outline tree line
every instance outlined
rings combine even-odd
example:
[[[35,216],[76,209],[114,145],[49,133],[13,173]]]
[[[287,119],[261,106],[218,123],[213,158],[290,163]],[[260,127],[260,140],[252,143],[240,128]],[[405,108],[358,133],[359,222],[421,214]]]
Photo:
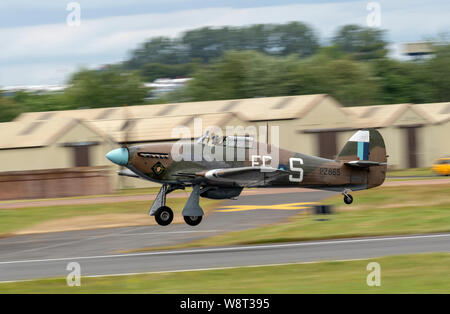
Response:
[[[221,58],[197,71],[185,89],[167,96],[167,101],[190,101],[294,95],[323,93],[330,94],[345,106],[355,106],[402,103],[422,103],[450,101],[449,79],[450,63],[450,45],[435,47],[435,56],[429,59],[418,61],[400,61],[384,57],[362,62],[354,59],[351,55],[336,52],[335,47],[323,47],[314,55],[305,59],[300,59],[295,56],[279,57],[268,56],[254,51],[229,51]]]
[[[417,103],[449,101],[450,44],[444,38],[434,44],[434,55],[422,59],[402,61],[388,57],[386,31],[354,25],[347,25],[338,29],[332,39],[326,44],[320,44],[321,40],[312,28],[300,22],[283,24],[265,24],[241,27],[202,28],[189,31],[176,38],[159,37],[150,39],[132,51],[126,61],[97,70],[81,69],[70,77],[67,90],[59,94],[38,95],[21,92],[12,97],[0,97],[0,121],[9,121],[22,112],[104,107],[145,104],[149,89],[142,84],[157,78],[189,76],[194,78],[184,88],[167,94],[154,102],[175,102],[323,93],[330,94],[346,106],[369,105],[412,102]]]

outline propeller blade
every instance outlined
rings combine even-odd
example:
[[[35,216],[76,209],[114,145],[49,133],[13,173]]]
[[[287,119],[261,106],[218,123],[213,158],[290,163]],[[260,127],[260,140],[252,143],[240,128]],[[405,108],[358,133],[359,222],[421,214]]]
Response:
[[[129,110],[126,104],[124,104],[123,107],[124,121],[125,121],[122,128],[123,132],[123,136],[122,147],[126,148],[128,147],[129,139],[129,133],[133,122],[130,116]]]

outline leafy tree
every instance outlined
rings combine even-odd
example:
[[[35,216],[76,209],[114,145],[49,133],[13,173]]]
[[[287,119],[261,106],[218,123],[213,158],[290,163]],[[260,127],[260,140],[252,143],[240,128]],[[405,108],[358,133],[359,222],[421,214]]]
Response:
[[[327,92],[337,99],[346,106],[351,106],[372,105],[377,104],[377,100],[379,91],[379,87],[374,77],[370,71],[368,65],[344,59],[342,60],[336,60],[332,61],[323,68],[328,74],[328,79],[324,79],[323,81],[328,90]]]
[[[339,100],[345,105],[369,105],[377,103],[379,87],[368,65],[347,59],[331,59],[324,55],[318,55],[306,60],[300,59],[294,56],[288,57],[271,57],[255,52],[228,52],[222,58],[196,73],[193,80],[189,82],[185,92],[189,99],[197,101],[202,100],[243,98],[322,93],[330,94]]]
[[[195,63],[177,64],[173,65],[171,64],[153,63],[149,63],[142,66],[139,72],[144,80],[148,82],[153,81],[158,78],[173,78],[192,75],[199,66],[199,64]]]
[[[0,122],[7,122],[12,120],[22,113],[26,111],[26,108],[21,104],[16,102],[10,97],[0,97]]]
[[[190,61],[186,47],[182,45],[178,39],[173,39],[166,37],[157,37],[149,40],[133,51],[130,59],[124,63],[125,69],[138,69],[145,65],[145,64],[152,63],[173,64],[186,63]]]
[[[430,88],[430,85],[425,78],[426,73],[424,64],[420,63],[400,61],[386,58],[375,60],[370,64],[381,90],[379,98],[379,102],[383,104],[404,103],[422,103],[431,97],[433,92]]]
[[[260,24],[243,27],[225,27],[217,28],[205,27],[188,31],[178,38],[159,37],[151,39],[144,43],[131,53],[130,59],[124,63],[125,69],[139,69],[146,64],[152,63],[173,64],[189,63],[199,59],[206,64],[222,56],[228,50],[253,50],[272,55],[287,55],[295,53],[301,56],[310,56],[319,48],[319,41],[312,28],[303,23],[293,22],[285,24]]]
[[[122,72],[115,69],[111,70],[107,69],[105,70],[82,70],[74,74],[70,80],[70,85],[65,92],[69,104],[73,107],[86,107],[91,108],[120,106],[125,104],[130,105],[137,105],[143,103],[148,94],[148,88],[145,88],[139,76],[133,72]]]
[[[435,57],[429,60],[426,65],[427,67],[426,71],[428,75],[426,77],[427,80],[432,87],[433,91],[433,95],[432,100],[438,102],[450,101],[450,92],[449,88],[450,84],[450,79],[449,75],[450,69],[450,44],[439,44],[434,47]]]
[[[275,29],[275,33],[279,33],[279,47],[281,50],[281,55],[296,54],[300,56],[309,56],[315,53],[319,46],[319,41],[314,31],[310,27],[303,23],[297,22],[292,22],[287,24],[282,25],[278,25]]]
[[[378,99],[379,87],[369,67],[362,63],[345,58],[336,59],[330,58],[325,54],[318,54],[306,60],[294,63],[283,82],[287,87],[287,94],[291,95],[325,93],[329,94],[338,100],[345,106],[371,105],[376,104]]]
[[[214,29],[209,27],[205,27],[199,29],[188,31],[184,34],[181,40],[187,48],[189,52],[189,56],[193,58],[198,58],[204,61],[204,62],[208,62],[212,59],[219,57],[223,52],[225,50],[229,49],[229,33],[232,31],[228,28]]]
[[[363,27],[356,25],[346,25],[339,29],[333,40],[333,44],[337,46],[341,50],[352,55],[357,59],[362,60],[381,58],[387,55],[387,43],[384,38],[385,34],[384,31],[367,27]]]
[[[15,102],[20,103],[24,105],[27,111],[33,112],[42,111],[52,111],[59,110],[74,109],[70,107],[64,94],[62,93],[38,94],[21,91],[18,91],[13,98]]]
[[[263,54],[251,51],[232,51],[226,53],[222,58],[208,66],[203,68],[194,75],[195,79],[188,83],[186,90],[188,97],[193,100],[201,100],[224,99],[243,98],[282,95],[285,91],[279,88],[278,84],[287,64],[283,59],[263,55]]]

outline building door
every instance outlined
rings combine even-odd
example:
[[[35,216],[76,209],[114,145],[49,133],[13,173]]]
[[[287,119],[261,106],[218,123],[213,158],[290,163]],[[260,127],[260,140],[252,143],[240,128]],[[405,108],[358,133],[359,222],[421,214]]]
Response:
[[[325,132],[320,132],[318,133],[319,141],[318,146],[319,144],[319,156],[325,158],[331,159],[335,159],[337,152],[336,136],[336,132],[332,132],[329,131]]]
[[[75,146],[74,148],[73,146],[74,154],[74,166],[77,167],[85,167],[90,166],[89,153],[89,146]]]
[[[408,127],[407,129],[406,127],[407,137],[407,141],[406,139],[407,147],[407,162],[408,168],[417,168],[417,131],[418,127]]]

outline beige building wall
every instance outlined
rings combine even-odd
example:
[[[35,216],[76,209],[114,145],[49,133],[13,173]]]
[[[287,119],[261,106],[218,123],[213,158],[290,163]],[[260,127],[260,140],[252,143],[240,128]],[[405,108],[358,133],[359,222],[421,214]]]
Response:
[[[110,150],[117,146],[114,142],[96,132],[83,124],[78,124],[59,138],[53,146],[56,146],[59,153],[63,154],[67,167],[73,167],[73,150],[69,147],[64,147],[64,144],[69,143],[92,142],[96,142],[99,144],[90,146],[89,148],[90,166],[108,166],[110,163],[105,156]]]
[[[337,137],[337,147],[338,153],[341,151],[346,143],[350,138],[356,131],[356,129],[352,129],[350,130],[342,131],[338,132]]]
[[[423,138],[422,140],[424,145],[423,150],[424,154],[423,159],[424,164],[428,166],[441,157],[450,156],[450,141],[449,137],[450,131],[450,120],[442,123],[437,123],[425,126],[423,129]]]
[[[424,127],[430,123],[430,122],[416,112],[411,107],[398,118],[390,128],[395,132],[399,134],[394,137],[395,140],[389,145],[395,145],[396,147],[395,154],[391,157],[396,160],[395,168],[407,168],[410,151],[408,144],[408,132],[407,128],[411,127],[415,127],[416,139],[416,153],[417,167],[423,167],[427,166],[425,159],[425,148],[424,144],[427,140],[425,136]]]
[[[0,158],[2,162],[1,171],[14,171],[37,170],[69,168],[74,167],[74,155],[73,148],[64,146],[66,143],[89,142],[87,141],[98,142],[98,145],[90,146],[89,150],[90,166],[110,166],[109,162],[104,156],[115,144],[107,140],[97,133],[82,124],[77,124],[56,140],[55,142],[48,146],[32,148],[22,148],[6,149],[0,150]]]
[[[389,156],[387,161],[389,169],[397,169],[401,168],[406,167],[406,162],[403,156],[405,153],[403,138],[402,134],[404,130],[398,128],[392,127],[382,128],[378,129],[383,138],[385,142],[387,155]]]
[[[353,132],[347,131],[354,123],[349,115],[341,109],[341,105],[332,98],[330,97],[325,97],[321,102],[316,105],[301,118],[297,123],[297,133],[300,139],[297,143],[297,151],[311,155],[319,155],[319,132],[326,131],[332,131],[336,132],[336,153],[338,154],[342,148],[346,140],[350,137]],[[315,130],[318,132],[313,132]]]
[[[0,159],[1,161],[0,172],[12,171],[27,170],[35,170],[46,169],[47,165],[49,164],[48,160],[48,156],[50,151],[48,147],[41,148],[28,148],[10,149],[6,149],[0,150]]]

